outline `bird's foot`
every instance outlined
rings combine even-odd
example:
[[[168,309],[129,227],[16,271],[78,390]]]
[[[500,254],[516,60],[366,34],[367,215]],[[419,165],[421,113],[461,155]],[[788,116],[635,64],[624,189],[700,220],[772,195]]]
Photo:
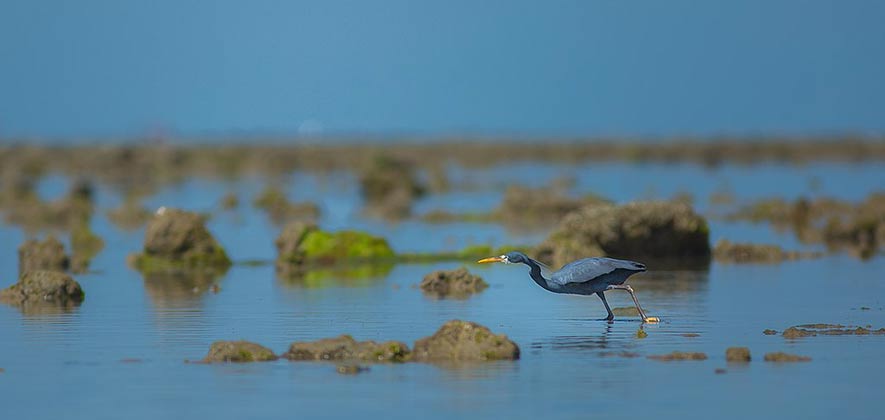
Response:
[[[643,319],[644,324],[645,323],[656,323],[660,322],[660,318],[656,317],[647,317]]]

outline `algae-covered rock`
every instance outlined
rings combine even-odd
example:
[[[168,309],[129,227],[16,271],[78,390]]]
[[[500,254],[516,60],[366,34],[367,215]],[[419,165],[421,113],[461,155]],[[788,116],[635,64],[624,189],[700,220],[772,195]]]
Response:
[[[217,341],[212,344],[208,353],[203,362],[211,363],[216,362],[253,362],[272,361],[278,359],[272,350],[258,344],[246,341]]]
[[[500,360],[515,360],[519,358],[520,352],[519,347],[504,334],[496,335],[484,326],[468,321],[453,320],[444,324],[434,335],[417,340],[414,345],[413,356],[416,361],[431,362],[462,362]]]
[[[747,362],[751,361],[751,356],[749,348],[745,347],[731,347],[726,350],[726,361],[731,362]]]
[[[33,240],[28,240],[18,248],[19,264],[19,276],[31,270],[66,271],[70,265],[70,260],[65,252],[64,245],[52,235],[46,237],[43,241]]]
[[[288,351],[281,356],[292,361],[344,361],[348,360],[370,362],[403,362],[408,360],[410,353],[408,346],[402,342],[390,341],[379,343],[372,341],[357,341],[349,335],[342,335],[338,337],[323,339],[311,342],[296,342],[291,344]]]
[[[441,298],[449,297],[458,298],[465,298],[472,294],[480,292],[489,286],[481,277],[471,274],[466,268],[462,267],[455,270],[441,270],[435,271],[425,276],[420,284],[421,290],[426,294]]]
[[[536,253],[541,261],[558,266],[580,258],[603,255],[626,258],[708,258],[710,254],[708,225],[705,219],[693,211],[691,207],[683,203],[669,202],[635,202],[620,206],[598,205],[588,206],[567,215],[548,238],[537,248]]]
[[[150,221],[146,229],[143,252],[130,257],[131,264],[142,271],[164,271],[182,269],[200,269],[214,271],[225,271],[231,264],[230,259],[205,226],[204,218],[198,214],[181,210],[161,208]]]
[[[278,252],[276,263],[278,273],[283,273],[297,271],[300,267],[311,264],[320,265],[349,260],[354,261],[375,261],[394,258],[394,253],[385,239],[362,232],[354,231],[346,231],[330,232],[319,229],[314,223],[292,222],[285,227],[275,242]]]
[[[693,360],[693,361],[706,360],[708,356],[704,353],[698,352],[685,352],[675,351],[668,354],[647,356],[647,358],[654,360],[665,361],[670,361]]]
[[[84,300],[85,295],[81,287],[75,280],[65,273],[54,271],[30,270],[21,275],[17,283],[4,290],[0,291],[0,301],[14,305],[44,304],[51,304],[63,306],[70,306],[78,304]]]
[[[782,352],[774,352],[765,354],[764,359],[767,362],[804,362],[812,360],[810,357],[798,355],[790,354]]]
[[[713,250],[713,256],[716,261],[727,263],[767,263],[771,264],[789,260],[794,260],[821,257],[820,253],[790,251],[786,251],[778,246],[766,244],[733,243],[725,239],[720,239],[716,244]]]

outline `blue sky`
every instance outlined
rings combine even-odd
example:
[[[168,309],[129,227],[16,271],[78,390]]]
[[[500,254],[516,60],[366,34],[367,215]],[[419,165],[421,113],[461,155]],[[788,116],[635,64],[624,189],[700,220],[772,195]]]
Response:
[[[514,136],[649,136],[752,134],[884,133],[885,122],[885,3],[876,1],[657,1],[247,1],[1,0],[0,9],[0,138],[27,137],[57,138],[135,136],[157,133],[192,136],[240,133],[452,136],[456,135]]]

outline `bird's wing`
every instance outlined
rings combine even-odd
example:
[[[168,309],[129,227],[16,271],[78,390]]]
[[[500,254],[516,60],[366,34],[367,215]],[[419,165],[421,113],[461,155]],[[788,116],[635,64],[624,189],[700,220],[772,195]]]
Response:
[[[577,260],[565,265],[551,276],[551,281],[560,285],[565,285],[571,283],[581,283],[589,281],[618,269],[637,270],[639,267],[634,262],[609,258],[602,258],[595,257]]]

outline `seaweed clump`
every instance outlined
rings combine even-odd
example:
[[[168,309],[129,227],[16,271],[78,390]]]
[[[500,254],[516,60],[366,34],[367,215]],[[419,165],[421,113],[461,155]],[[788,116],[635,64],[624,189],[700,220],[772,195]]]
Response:
[[[761,263],[772,264],[779,263],[783,261],[804,259],[805,258],[818,258],[822,254],[811,252],[785,251],[780,246],[765,244],[733,243],[725,239],[721,239],[716,244],[713,250],[713,256],[716,261],[727,263]]]
[[[292,222],[285,226],[281,233],[275,241],[278,254],[276,261],[276,267],[278,274],[285,275],[301,273],[310,265],[329,265],[340,261],[371,262],[379,262],[393,259],[394,253],[384,238],[373,236],[367,233],[356,231],[346,231],[330,232],[322,230],[314,223]]]
[[[568,262],[591,255],[604,255],[618,257],[628,257],[706,259],[710,257],[709,229],[705,219],[693,211],[691,207],[683,203],[660,201],[635,202],[620,206],[602,205],[588,206],[567,215],[548,238],[538,246],[535,252],[540,260],[551,265],[561,266]]]
[[[58,239],[51,235],[49,235],[42,241],[32,239],[27,241],[20,246],[18,250],[19,264],[19,274],[20,276],[29,271],[38,270],[43,270],[63,272],[67,270],[70,266],[70,259],[65,252],[64,246]]]
[[[18,306],[27,307],[31,305],[46,304],[68,307],[79,305],[85,299],[85,294],[79,284],[67,274],[55,271],[33,270],[21,275],[17,283],[4,290],[0,291],[0,302],[6,303]]]
[[[473,294],[481,292],[489,286],[480,276],[471,274],[465,267],[461,267],[455,270],[440,270],[432,272],[425,276],[419,286],[424,293],[428,295],[440,298],[465,298]]]
[[[130,255],[129,260],[132,266],[144,272],[158,271],[197,270],[216,272],[226,271],[232,263],[226,253],[205,226],[205,220],[201,215],[183,210],[160,208],[146,227],[143,253]]]
[[[357,361],[382,363],[387,362],[403,362],[408,360],[410,356],[410,350],[406,344],[396,341],[391,341],[380,343],[373,341],[357,341],[349,335],[342,335],[338,337],[323,339],[311,342],[296,342],[291,344],[288,351],[281,356],[292,361]]]
[[[463,362],[501,360],[515,360],[519,358],[520,352],[519,347],[505,335],[492,333],[487,327],[468,321],[453,320],[446,323],[432,336],[420,339],[415,342],[413,350],[413,356],[416,361],[433,362]]]
[[[229,362],[260,362],[277,360],[278,357],[268,348],[252,342],[244,341],[217,341],[212,344],[208,353],[202,361],[206,363]]]

